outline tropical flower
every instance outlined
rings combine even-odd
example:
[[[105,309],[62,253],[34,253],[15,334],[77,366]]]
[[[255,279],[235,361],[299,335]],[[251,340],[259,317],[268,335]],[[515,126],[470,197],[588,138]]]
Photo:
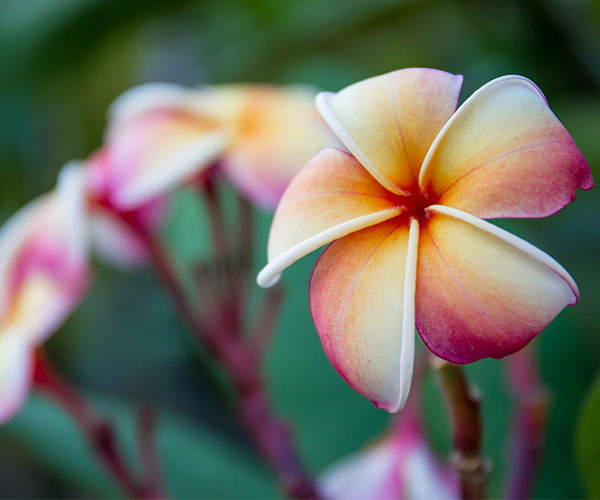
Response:
[[[375,77],[350,86],[336,94],[322,93],[317,98],[318,109],[352,155],[333,148],[324,149],[302,169],[285,193],[274,216],[268,244],[268,263],[258,276],[259,285],[268,286],[294,261],[332,241],[317,263],[310,281],[310,309],[321,340],[332,365],[356,390],[389,412],[401,409],[409,392],[414,356],[414,324],[428,348],[438,356],[454,363],[469,363],[485,357],[501,358],[522,348],[566,306],[575,304],[580,294],[571,276],[554,260],[538,248],[480,218],[544,217],[556,212],[575,198],[576,188],[590,189],[593,184],[589,167],[570,136],[552,112],[538,86],[522,76],[504,76],[481,87],[455,111],[463,77],[435,70],[410,68]]]
[[[72,165],[64,168],[60,176],[56,190],[33,201],[10,218],[0,230],[0,423],[8,420],[19,410],[27,394],[31,378],[33,350],[59,327],[81,299],[88,280],[85,209],[82,172],[79,167]]]
[[[339,141],[314,108],[315,89],[303,86],[280,86],[261,84],[233,84],[208,87],[201,96],[201,107],[219,120],[227,129],[229,136],[229,144],[221,159],[222,168],[229,181],[247,198],[258,207],[271,211],[275,208],[288,185],[304,164],[325,146],[341,146]]]
[[[430,449],[422,430],[416,410],[407,407],[399,421],[379,440],[365,449],[339,460],[326,468],[319,477],[317,483],[322,496],[329,500],[386,500],[393,499],[428,500],[432,499],[447,500],[458,498],[458,484],[452,470],[440,462]]]
[[[92,236],[95,248],[108,260],[126,267],[144,262],[147,257],[143,246],[114,212],[133,212],[151,231],[161,224],[164,214],[164,197],[175,187],[194,178],[214,164],[220,165],[230,181],[245,197],[262,208],[273,209],[292,178],[311,157],[325,145],[336,145],[338,141],[313,107],[315,91],[302,87],[281,87],[265,85],[222,85],[190,89],[173,84],[153,83],[131,89],[116,100],[109,113],[110,119],[105,145],[87,161],[87,190],[95,208],[92,214]]]
[[[194,111],[192,91],[180,86],[165,84],[148,84],[128,91],[116,100],[109,112],[109,124],[104,145],[86,161],[86,189],[90,207],[91,237],[95,251],[108,262],[121,267],[135,267],[146,262],[148,256],[144,245],[118,214],[127,213],[147,230],[153,232],[158,230],[166,214],[166,196],[171,190],[215,161],[226,145],[225,133],[217,128],[216,122],[205,114]]]

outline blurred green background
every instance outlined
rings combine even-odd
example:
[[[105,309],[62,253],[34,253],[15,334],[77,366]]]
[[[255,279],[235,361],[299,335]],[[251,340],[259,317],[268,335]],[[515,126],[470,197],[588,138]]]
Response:
[[[515,72],[532,78],[545,92],[552,107],[589,160],[596,179],[600,176],[600,6],[581,0],[482,1],[300,0],[209,1],[169,0],[0,0],[0,217],[2,221],[30,199],[52,187],[59,168],[70,159],[87,157],[101,143],[107,107],[117,95],[136,84],[160,80],[188,84],[236,81],[305,82],[333,91],[366,77],[407,66],[433,67],[465,75],[462,100],[492,77]],[[73,382],[82,388],[102,413],[116,422],[135,464],[132,406],[138,401],[150,402],[159,409],[158,448],[169,492],[177,498],[278,497],[277,487],[231,416],[226,384],[186,338],[185,329],[151,272],[122,273],[96,265],[94,286],[83,305],[49,343],[50,355]],[[549,252],[571,272],[581,288],[581,303],[564,311],[537,340],[544,379],[554,395],[546,451],[535,493],[538,498],[575,498],[584,494],[575,459],[575,428],[582,404],[600,364],[599,308],[600,304],[600,194],[580,192],[578,201],[549,219],[499,223]],[[334,459],[367,443],[384,428],[388,416],[351,390],[331,368],[322,350],[308,312],[306,284],[316,256],[309,256],[285,275],[286,301],[265,371],[277,411],[291,422],[308,468],[315,474]],[[33,396],[20,416],[0,430],[0,497],[103,497],[120,495],[96,463],[66,415],[42,397]],[[485,360],[468,368],[483,393],[486,453],[495,460],[490,494],[498,497],[505,468],[512,405],[499,361]],[[177,193],[165,234],[184,262],[208,253],[204,215],[192,192]],[[435,383],[428,377],[423,400],[428,426],[439,452],[448,452],[449,436]],[[256,267],[262,266],[270,215],[259,214]]]

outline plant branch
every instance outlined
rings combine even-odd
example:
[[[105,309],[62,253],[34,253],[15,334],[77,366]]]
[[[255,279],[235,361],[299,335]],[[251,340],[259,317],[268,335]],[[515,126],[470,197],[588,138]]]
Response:
[[[239,330],[239,322],[236,330],[232,330],[232,322],[222,320],[222,314],[212,314],[202,317],[196,313],[197,308],[191,303],[179,279],[169,254],[159,241],[139,222],[134,213],[121,213],[121,217],[137,235],[144,244],[163,283],[172,296],[177,309],[187,322],[197,340],[203,344],[219,363],[230,379],[238,394],[238,406],[237,413],[240,423],[246,428],[256,447],[278,478],[283,491],[290,497],[302,499],[318,497],[312,481],[298,458],[289,429],[274,416],[269,404],[264,383],[260,374],[261,366],[251,342],[246,342]],[[215,234],[219,234],[225,228],[216,228]],[[236,283],[237,280],[230,281],[230,277],[225,277],[228,283]],[[269,309],[270,316],[276,314]],[[272,322],[264,327],[272,327]]]
[[[85,436],[94,453],[107,472],[130,498],[145,499],[166,498],[162,492],[156,475],[153,484],[149,485],[138,483],[123,457],[117,445],[114,430],[109,423],[97,417],[89,407],[84,398],[70,385],[65,382],[56,372],[43,352],[38,350],[35,363],[34,380],[36,387],[42,391],[70,414]],[[147,441],[143,446],[149,453],[154,454],[154,449],[150,453],[151,442]]]
[[[537,362],[533,346],[529,345],[520,351],[506,358],[505,363],[509,382],[516,401],[516,413],[514,419],[514,434],[511,446],[511,464],[507,486],[506,498],[519,499],[531,498],[544,449],[544,441],[550,398],[539,377]]]
[[[213,168],[198,179],[197,185],[202,195],[207,211],[211,230],[215,253],[219,256],[224,256],[228,247],[228,240],[225,228],[226,226],[224,216],[219,199],[219,192],[214,177],[217,174]]]
[[[151,407],[143,405],[138,408],[137,414],[138,446],[142,467],[142,483],[144,486],[144,496],[148,498],[158,499],[167,498],[163,491],[159,462],[154,441],[155,419],[155,414]]]
[[[436,357],[431,363],[435,369],[452,419],[453,435],[453,450],[452,463],[459,477],[461,497],[465,499],[477,499],[484,498],[490,468],[489,463],[482,455],[482,426],[480,412],[480,395],[469,385],[461,366],[444,361]]]

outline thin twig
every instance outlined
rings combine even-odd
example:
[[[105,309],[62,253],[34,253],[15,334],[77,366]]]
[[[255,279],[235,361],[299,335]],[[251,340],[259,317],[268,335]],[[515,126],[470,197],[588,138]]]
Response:
[[[215,253],[219,256],[223,256],[227,253],[228,241],[227,235],[224,229],[226,226],[223,213],[219,199],[219,192],[214,177],[217,173],[213,170],[205,172],[203,176],[198,179],[197,185],[202,194],[202,198],[205,202],[209,218],[209,222],[212,233]]]
[[[531,498],[534,488],[537,474],[543,454],[544,446],[544,438],[550,400],[548,392],[543,385],[540,379],[534,347],[530,345],[520,351],[506,358],[505,362],[509,383],[515,398],[516,405],[514,423],[514,434],[511,445],[510,470],[507,485],[506,498],[517,499]]]
[[[482,426],[480,412],[480,396],[475,389],[469,386],[468,382],[461,366],[444,361],[436,357],[431,363],[436,370],[452,420],[453,434],[453,450],[452,463],[459,477],[461,497],[465,499],[479,499],[484,498],[490,468],[489,463],[482,455]]]
[[[277,318],[283,301],[283,289],[279,286],[275,286],[266,290],[262,308],[255,323],[248,337],[253,349],[255,360],[261,360],[264,356],[274,332]]]
[[[239,265],[236,270],[238,278],[233,280],[234,285],[232,290],[235,294],[236,314],[240,325],[247,312],[247,306],[250,289],[249,286],[254,281],[251,276],[254,251],[254,210],[251,204],[241,196],[238,196],[238,234],[237,247],[235,252],[239,257]]]
[[[36,355],[36,362],[34,374],[34,379],[36,387],[50,397],[60,406],[68,412],[84,434],[93,451],[108,473],[130,498],[144,499],[157,498],[154,496],[147,496],[145,488],[139,485],[126,463],[116,443],[114,430],[110,424],[94,414],[83,397],[70,385],[65,382],[56,372],[45,355],[39,350]]]
[[[151,407],[143,405],[138,408],[137,415],[138,445],[142,467],[142,482],[144,489],[144,497],[150,499],[157,499],[166,498],[161,485],[161,478],[159,462],[154,441],[155,419],[155,414]]]
[[[238,417],[267,463],[276,475],[284,492],[290,497],[302,499],[310,499],[319,498],[311,479],[300,462],[288,428],[273,415],[266,394],[264,383],[260,375],[260,365],[255,358],[252,347],[247,344],[239,331],[231,331],[225,323],[211,319],[218,319],[218,315],[203,321],[196,312],[196,308],[190,302],[180,282],[169,254],[162,245],[133,214],[119,214],[144,244],[163,283],[174,299],[175,305],[194,333],[196,339],[204,344],[230,378],[239,395],[238,408]]]

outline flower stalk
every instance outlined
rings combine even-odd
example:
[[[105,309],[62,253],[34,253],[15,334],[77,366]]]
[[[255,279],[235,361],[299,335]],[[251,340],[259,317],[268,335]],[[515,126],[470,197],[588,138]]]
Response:
[[[36,354],[36,361],[34,371],[34,382],[36,387],[53,400],[71,416],[85,436],[94,454],[117,485],[131,498],[148,500],[167,498],[161,483],[157,458],[153,442],[154,419],[150,409],[140,409],[138,422],[139,440],[139,447],[142,461],[146,470],[142,480],[138,480],[130,469],[117,444],[114,429],[110,423],[97,416],[89,406],[87,402],[75,388],[69,384],[60,376],[42,351],[38,350]]]
[[[482,451],[482,425],[480,411],[481,398],[475,388],[470,386],[461,366],[434,357],[432,362],[445,398],[452,422],[453,434],[453,449],[451,461],[459,479],[461,499],[479,499],[484,498],[490,470],[489,461],[484,458]]]
[[[214,186],[210,185],[207,190],[205,186],[200,192],[208,197],[213,234],[218,241],[214,263],[196,267],[196,284],[205,304],[201,307],[194,304],[181,283],[171,257],[164,245],[141,223],[134,212],[118,213],[144,244],[162,282],[171,295],[178,310],[190,327],[196,340],[204,345],[228,376],[238,395],[236,414],[240,423],[247,430],[257,449],[278,479],[282,491],[291,498],[306,499],[318,498],[313,482],[300,461],[288,426],[275,417],[270,406],[261,371],[268,340],[272,334],[281,302],[281,291],[267,294],[260,315],[256,319],[249,335],[243,335],[246,294],[243,289],[249,283],[243,283],[242,276],[250,280],[251,252],[252,242],[250,213],[240,217],[240,230],[237,244],[241,246],[238,255],[230,249],[230,239],[226,233],[225,222]],[[239,212],[249,211],[253,208],[241,200]]]
[[[544,438],[551,399],[547,390],[543,385],[540,379],[536,353],[530,345],[506,359],[506,365],[508,378],[515,400],[516,405],[513,426],[513,438],[511,446],[510,470],[507,483],[506,498],[520,499],[532,498],[536,478],[544,450]]]

